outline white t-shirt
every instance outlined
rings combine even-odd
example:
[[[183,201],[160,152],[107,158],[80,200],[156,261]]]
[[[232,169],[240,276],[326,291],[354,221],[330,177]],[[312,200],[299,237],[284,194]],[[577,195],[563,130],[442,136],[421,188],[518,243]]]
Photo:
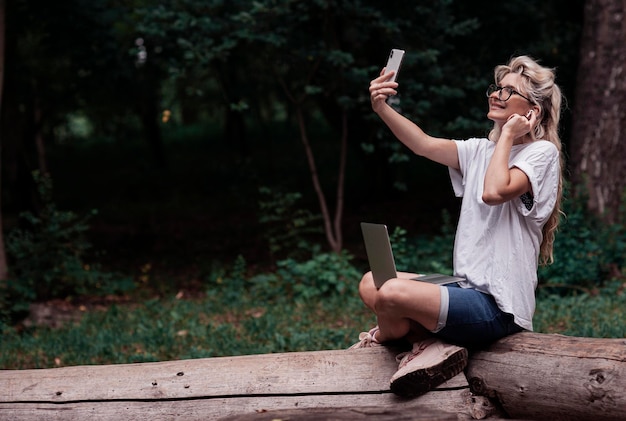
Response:
[[[527,202],[528,208],[520,197],[499,205],[489,206],[482,201],[484,177],[496,144],[488,139],[471,138],[465,141],[457,141],[460,170],[448,169],[455,194],[459,197],[463,197],[460,216],[456,234],[454,252],[454,271],[456,275],[465,277],[467,281],[462,283],[462,287],[470,287],[493,296],[501,310],[514,315],[514,322],[524,329],[532,330],[532,319],[535,308],[535,289],[537,285],[537,269],[543,226],[551,214],[555,205],[560,175],[559,151],[551,142],[541,140],[512,147],[509,162],[509,168],[517,167],[527,175],[532,187],[532,202]]]

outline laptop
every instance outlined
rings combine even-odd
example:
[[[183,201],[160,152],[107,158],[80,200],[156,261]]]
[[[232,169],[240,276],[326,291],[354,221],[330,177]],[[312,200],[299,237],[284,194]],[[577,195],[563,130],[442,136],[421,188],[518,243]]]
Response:
[[[361,227],[369,263],[376,287],[379,288],[389,279],[396,278],[397,274],[394,256],[389,238],[387,226],[383,224],[377,224],[362,222]],[[410,279],[441,285],[453,283],[466,280],[465,278],[435,273],[418,276]]]

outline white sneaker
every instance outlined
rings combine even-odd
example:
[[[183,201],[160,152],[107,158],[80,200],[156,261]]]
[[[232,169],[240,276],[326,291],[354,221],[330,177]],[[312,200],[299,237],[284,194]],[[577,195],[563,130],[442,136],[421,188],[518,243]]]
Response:
[[[402,397],[412,397],[425,393],[460,373],[467,366],[468,354],[467,349],[459,346],[448,344],[433,337],[413,344],[413,350],[405,353],[399,354],[396,358],[399,362],[398,370],[390,380],[392,392]]]
[[[376,326],[368,332],[361,332],[359,335],[359,342],[356,343],[347,349],[355,349],[372,347],[381,345],[374,337],[376,332],[380,329]]]

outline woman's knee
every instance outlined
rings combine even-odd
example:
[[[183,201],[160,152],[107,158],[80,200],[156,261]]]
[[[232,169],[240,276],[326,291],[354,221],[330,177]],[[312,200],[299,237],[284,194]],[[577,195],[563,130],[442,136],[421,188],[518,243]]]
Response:
[[[381,311],[389,313],[401,313],[407,316],[414,316],[428,314],[434,314],[438,315],[440,303],[440,287],[436,285],[421,283],[404,279],[389,279],[378,291],[376,305],[377,311]]]
[[[376,307],[380,309],[389,309],[397,306],[401,301],[401,300],[406,298],[406,292],[404,286],[404,281],[399,279],[390,279],[382,285],[380,289],[378,290]]]

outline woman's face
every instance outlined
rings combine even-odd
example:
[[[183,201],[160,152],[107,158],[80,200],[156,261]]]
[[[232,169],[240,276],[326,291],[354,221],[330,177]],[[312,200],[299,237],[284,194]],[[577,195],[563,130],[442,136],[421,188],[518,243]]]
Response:
[[[504,101],[499,99],[500,90],[491,94],[488,99],[489,109],[487,116],[489,119],[500,125],[504,125],[509,117],[514,114],[525,115],[532,109],[537,110],[537,107],[522,96],[528,96],[526,92],[521,91],[521,76],[516,73],[508,73],[499,83],[499,87],[507,87],[512,89],[519,94],[513,93],[508,100]],[[507,94],[502,91],[502,97],[506,98]]]

